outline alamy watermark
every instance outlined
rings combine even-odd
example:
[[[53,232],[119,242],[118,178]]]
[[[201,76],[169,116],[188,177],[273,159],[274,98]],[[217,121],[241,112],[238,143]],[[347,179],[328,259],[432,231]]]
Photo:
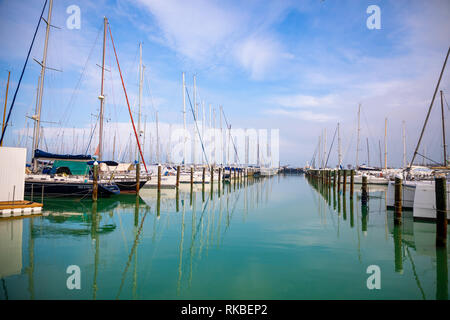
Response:
[[[371,274],[368,278],[366,282],[367,288],[370,290],[377,289],[381,289],[381,270],[379,266],[377,265],[370,265],[369,267],[368,265],[366,272],[367,274]]]
[[[71,275],[66,279],[66,285],[69,290],[71,290],[75,289],[80,290],[81,288],[81,271],[79,266],[75,265],[71,265],[67,267],[66,272],[66,273]]]
[[[371,15],[367,18],[366,23],[366,25],[369,30],[377,29],[381,29],[381,10],[379,6],[375,5],[369,5],[366,10],[366,13]]]
[[[71,6],[67,7],[66,12],[69,16],[66,21],[66,27],[71,30],[76,29],[81,29],[81,10],[79,6],[75,5],[69,5]]]

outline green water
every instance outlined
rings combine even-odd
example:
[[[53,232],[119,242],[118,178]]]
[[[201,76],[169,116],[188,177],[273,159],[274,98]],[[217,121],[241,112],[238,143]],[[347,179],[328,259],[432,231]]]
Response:
[[[44,216],[0,220],[0,299],[437,299],[448,299],[448,251],[435,249],[435,225],[431,223],[414,222],[411,213],[404,213],[402,226],[394,228],[392,213],[385,210],[385,195],[383,189],[371,189],[368,208],[363,209],[357,192],[354,200],[313,185],[304,176],[276,176],[239,185],[227,185],[219,191],[216,184],[212,197],[209,188],[192,193],[185,186],[177,195],[175,191],[163,191],[159,200],[155,192],[145,190],[140,199],[133,195],[123,195],[108,199],[100,199],[97,205],[85,200],[44,199]],[[366,281],[370,275],[366,271],[369,265],[378,265],[381,271],[381,289],[368,290]],[[68,276],[66,270],[69,265],[79,265],[81,289],[68,290],[66,283]]]

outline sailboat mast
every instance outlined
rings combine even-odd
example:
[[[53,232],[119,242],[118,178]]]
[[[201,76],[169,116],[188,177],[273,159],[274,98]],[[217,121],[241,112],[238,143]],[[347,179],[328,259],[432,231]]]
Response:
[[[136,144],[135,155],[136,160],[137,159],[138,163],[140,163],[140,154],[138,151],[138,144],[140,144],[141,128],[141,113],[142,93],[142,83],[143,79],[142,64],[142,43],[139,43],[140,58],[139,67],[139,89],[138,118],[138,143]]]
[[[183,153],[183,157],[184,165],[186,165],[186,109],[185,88],[185,74],[183,71],[182,76],[182,81],[183,99],[183,113],[184,131],[184,135],[183,140],[184,144]]]
[[[387,167],[387,118],[385,118],[385,129],[384,146],[385,147],[384,154],[384,168],[386,171]]]
[[[368,138],[366,138],[367,152],[367,160],[369,168],[370,166],[370,160],[369,145]]]
[[[194,111],[194,122],[196,122],[197,115],[197,111],[196,92],[196,77],[194,74],[193,79],[193,97],[194,107],[193,105]],[[194,132],[193,149],[193,163],[195,167],[196,161],[196,144],[197,138]]]
[[[338,136],[338,165],[340,169],[341,167],[342,161],[341,144],[340,128],[340,124],[339,121],[337,126]]]
[[[7,104],[8,94],[9,85],[10,77],[10,71],[8,71],[8,78],[7,82],[5,98],[4,109],[3,117],[2,128],[2,132],[3,132],[5,124],[5,120]],[[4,141],[1,141],[0,146],[2,146],[3,142]],[[28,140],[28,137],[27,138]]]
[[[403,143],[403,168],[405,168],[407,167],[406,158],[406,144],[405,127],[405,121],[402,121],[402,131],[403,139],[402,137]]]
[[[105,60],[105,49],[106,45],[107,23],[107,19],[108,18],[104,17],[104,34],[103,41],[102,62],[102,66],[101,87],[101,92],[99,97],[100,101],[100,105],[99,126],[99,149],[98,158],[101,162],[102,158],[103,152],[103,125],[104,103],[104,82]]]
[[[156,111],[156,141],[157,139],[156,146],[156,152],[157,162],[159,165],[160,161],[160,156],[159,137],[159,130],[158,115],[158,111]]]
[[[358,120],[357,135],[357,139],[356,156],[356,164],[355,168],[358,169],[359,163],[359,158],[358,160],[359,152],[360,134],[360,114],[361,104],[359,104],[358,109]]]
[[[323,166],[325,169],[326,163],[326,137],[327,139],[326,131],[326,127],[324,130],[324,139],[323,150],[324,154],[323,159]]]
[[[50,0],[49,5],[48,13],[48,17],[46,23],[47,25],[46,30],[45,41],[44,46],[43,59],[41,63],[41,70],[38,89],[39,94],[34,126],[33,151],[32,157],[34,158],[35,151],[37,150],[39,146],[40,126],[40,122],[42,106],[42,102],[44,82],[45,73],[47,56],[48,42],[51,23],[52,8],[53,4],[53,0]],[[38,160],[34,159],[34,170],[38,169],[37,168],[37,161]]]
[[[447,164],[446,145],[445,136],[445,120],[444,116],[443,97],[443,92],[444,91],[440,90],[441,102],[441,106],[442,124],[443,144],[443,160],[444,160],[443,164],[446,168]]]

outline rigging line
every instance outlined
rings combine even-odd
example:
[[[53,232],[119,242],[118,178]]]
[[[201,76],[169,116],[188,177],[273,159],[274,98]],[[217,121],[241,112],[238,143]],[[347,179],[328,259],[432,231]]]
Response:
[[[125,96],[127,103],[130,116],[137,143],[141,157],[141,159],[144,165],[145,169],[148,175],[148,171],[143,155],[139,139],[137,134],[132,115],[128,98],[125,87],[119,63],[113,39],[111,29],[109,23],[108,25],[109,31],[115,55],[118,68],[120,75]]]
[[[69,108],[70,106],[74,104],[75,96],[80,87],[87,68],[87,66],[90,60],[97,43],[102,27],[101,25],[98,30],[96,38],[92,47],[88,55],[88,57],[82,69],[82,71],[74,89],[67,105],[65,114],[65,119],[60,122],[61,128],[60,126],[60,130],[62,130],[61,127],[67,122],[73,108]]]
[[[98,116],[97,119],[95,123],[95,127],[94,125],[92,132],[91,130],[91,134],[88,145],[85,152],[85,154],[86,156],[88,152],[91,144],[94,133],[96,130],[97,125],[99,121],[98,122],[99,118]]]
[[[228,129],[229,127],[231,139],[234,147],[236,156],[239,164],[241,164],[237,150],[236,145],[235,145],[233,137],[231,135],[231,125],[229,125],[227,119],[223,110],[223,106],[221,109],[225,121],[226,123]]]
[[[332,149],[333,143],[334,145],[335,138],[337,131],[337,127],[336,127],[332,142],[330,146],[329,153],[328,151],[327,159],[325,165],[325,169],[327,166],[328,160]]]
[[[6,122],[4,128],[3,128],[0,140],[0,145],[2,145],[5,133],[10,119],[11,113],[13,109],[17,95],[18,91],[20,87],[25,70],[28,62],[31,51],[33,47],[36,36],[42,19],[43,19],[43,16],[47,2],[47,0],[45,0],[45,1],[39,20],[36,28],[34,34],[30,47],[28,51],[27,57],[24,64],[14,95],[9,110]]]
[[[431,161],[436,164],[441,165],[441,163],[439,163],[423,155],[418,152],[417,151],[417,155],[421,156],[426,159],[430,161]]]
[[[197,130],[197,132],[199,136],[202,147],[203,152],[205,156],[205,159],[207,163],[207,164],[209,168],[209,163],[204,147],[203,142],[198,126],[197,121],[194,110],[193,109],[189,93],[186,87],[186,90],[190,106],[193,116],[194,120]]]

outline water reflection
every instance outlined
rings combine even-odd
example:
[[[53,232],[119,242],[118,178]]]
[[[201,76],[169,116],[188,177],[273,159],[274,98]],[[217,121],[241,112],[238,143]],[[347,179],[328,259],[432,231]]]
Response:
[[[30,218],[0,221],[0,272],[2,280],[1,298],[45,299],[50,298],[112,299],[205,298],[311,298],[303,280],[314,284],[321,295],[313,298],[335,298],[329,290],[329,282],[340,284],[353,278],[360,268],[364,277],[366,265],[387,263],[381,270],[400,294],[396,296],[387,290],[387,298],[416,297],[426,299],[448,299],[448,252],[434,247],[434,224],[424,224],[405,217],[402,226],[394,227],[392,212],[385,211],[383,190],[371,190],[367,206],[361,206],[360,193],[355,186],[355,198],[335,187],[298,177],[271,177],[202,185],[181,185],[179,189],[141,190],[140,196],[124,195],[96,202],[69,200],[49,200],[45,202],[44,215]],[[82,290],[78,292],[65,290],[66,269],[69,264],[79,264],[83,275]],[[370,298],[370,292],[360,291],[359,283],[348,295],[337,298]],[[402,281],[396,276],[413,281],[415,290],[402,293]],[[272,283],[262,290],[275,273],[278,284]],[[331,278],[326,276],[332,267],[339,271]],[[277,290],[281,283],[289,295]],[[431,270],[428,261],[433,261]]]
[[[393,211],[386,209],[386,188],[382,186],[369,186],[367,203],[363,204],[361,192],[356,184],[355,188],[357,201],[356,222],[361,221],[361,227],[357,226],[357,244],[358,258],[361,263],[362,259],[360,230],[365,237],[369,237],[369,231],[371,226],[370,217],[381,215],[385,217],[384,221],[387,241],[387,233],[391,235],[393,250],[392,256],[394,272],[403,277],[406,269],[412,273],[419,295],[423,299],[431,299],[448,300],[448,256],[449,248],[439,248],[435,247],[436,226],[433,222],[414,221],[411,213],[404,213],[401,225],[395,225]],[[322,211],[322,207],[325,203],[333,213],[339,218],[342,210],[343,219],[346,219],[346,208],[347,195],[342,192],[335,193],[333,187],[333,205],[329,203],[328,188],[324,188],[324,184],[319,179],[309,178],[308,183],[323,200],[316,203],[318,212]],[[435,281],[435,297],[426,295],[421,278],[425,272],[433,271],[436,276]],[[417,271],[417,260],[422,260],[424,256],[432,259],[435,270]],[[355,216],[353,197],[349,196],[350,206],[350,229],[353,229]],[[338,238],[341,231],[338,219]],[[404,267],[406,262],[408,266]]]

